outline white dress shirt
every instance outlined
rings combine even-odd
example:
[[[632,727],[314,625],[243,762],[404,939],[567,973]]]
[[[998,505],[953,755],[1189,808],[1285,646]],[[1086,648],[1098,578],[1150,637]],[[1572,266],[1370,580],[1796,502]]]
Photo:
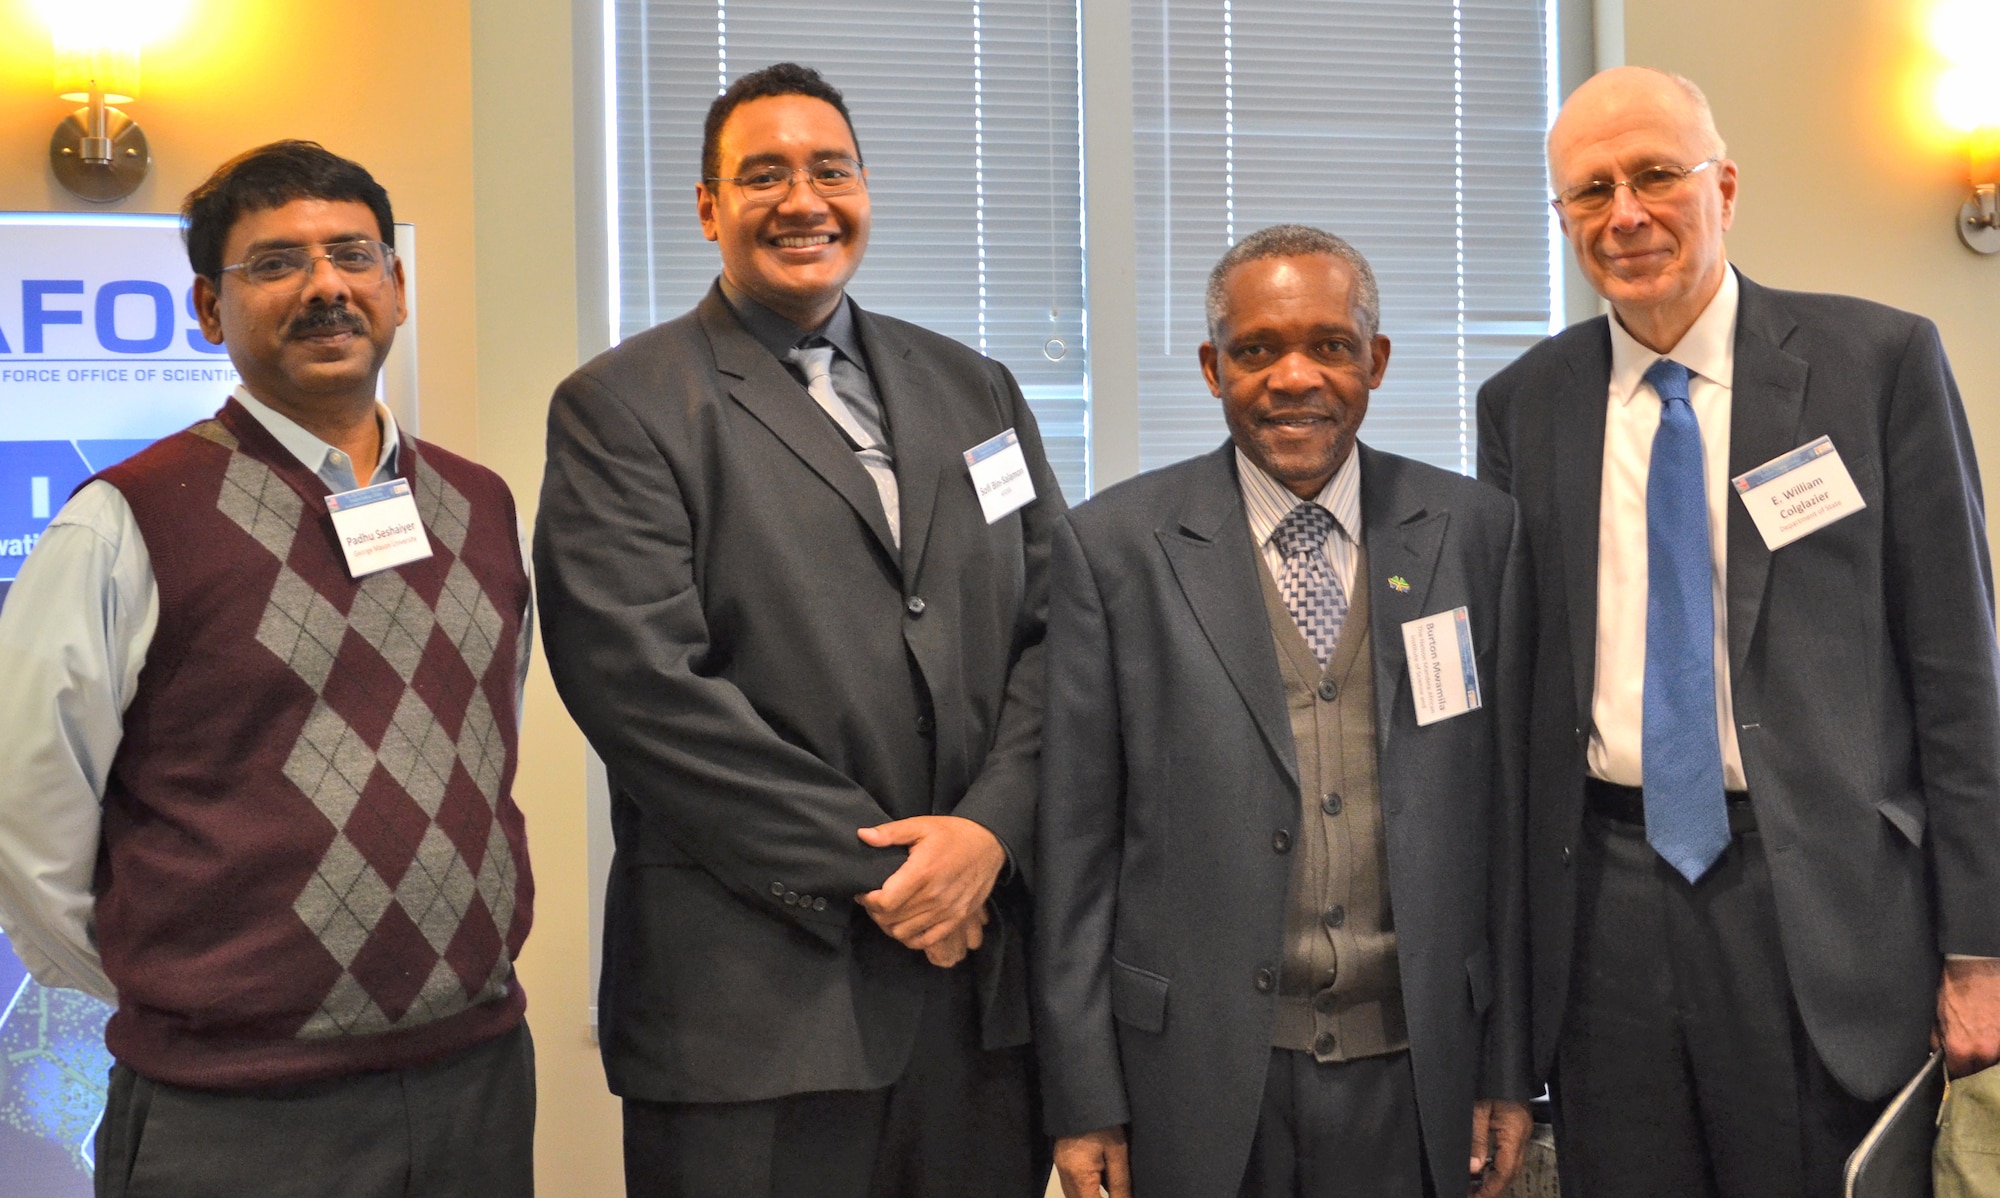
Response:
[[[1610,323],[1612,353],[1601,482],[1595,676],[1588,768],[1591,775],[1618,784],[1641,787],[1648,584],[1647,483],[1653,438],[1660,424],[1662,400],[1643,376],[1663,356],[1690,370],[1689,400],[1701,429],[1712,569],[1716,711],[1726,789],[1742,792],[1746,787],[1734,723],[1728,656],[1726,585],[1726,526],[1735,333],[1740,290],[1734,270],[1726,267],[1722,287],[1693,325],[1668,354],[1655,353],[1633,338],[1613,316]]]
[[[1237,472],[1252,541],[1258,546],[1273,580],[1282,577],[1284,556],[1274,539],[1279,524],[1297,505],[1311,501],[1324,508],[1334,517],[1337,533],[1327,536],[1326,551],[1334,574],[1351,603],[1361,530],[1359,449],[1351,451],[1346,461],[1312,500],[1301,499],[1266,473],[1237,448],[1236,453]]]
[[[94,901],[91,893],[106,778],[122,738],[122,717],[131,700],[159,621],[158,592],[147,548],[123,494],[101,479],[85,486],[61,508],[23,565],[0,615],[0,823],[0,925],[29,971],[44,985],[78,989],[115,1002],[90,932]],[[338,494],[359,486],[350,457],[237,387],[233,396],[280,444]],[[377,404],[382,447],[369,482],[387,481],[396,474],[400,434],[392,414]]]

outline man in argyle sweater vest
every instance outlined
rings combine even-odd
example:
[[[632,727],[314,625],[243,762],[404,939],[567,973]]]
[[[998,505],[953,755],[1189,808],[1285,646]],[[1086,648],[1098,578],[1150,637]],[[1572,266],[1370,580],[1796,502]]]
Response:
[[[210,342],[225,344],[242,381],[220,412],[86,481],[51,523],[0,613],[0,914],[0,924],[41,981],[95,992],[117,1004],[105,1037],[115,1061],[93,1161],[99,1197],[524,1198],[532,1193],[533,1057],[513,963],[530,929],[532,892],[522,815],[513,800],[520,695],[531,641],[531,598],[512,495],[494,472],[403,433],[373,392],[405,304],[387,193],[360,167],[309,142],[278,142],[233,159],[190,196],[184,209],[196,313]],[[343,520],[377,494],[411,551],[388,568],[353,551],[355,528],[337,526],[329,497],[343,496]]]

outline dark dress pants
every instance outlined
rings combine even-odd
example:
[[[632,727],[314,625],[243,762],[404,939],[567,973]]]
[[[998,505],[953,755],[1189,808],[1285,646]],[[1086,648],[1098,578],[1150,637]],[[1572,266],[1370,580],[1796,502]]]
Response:
[[[107,1108],[96,1138],[95,1194],[100,1198],[532,1198],[535,1087],[533,1043],[525,1023],[498,1040],[468,1049],[434,1065],[248,1092],[205,1091],[153,1082],[119,1063],[111,1072]]]
[[[900,1080],[881,1090],[813,1093],[748,1103],[659,1103],[627,1098],[623,1104],[627,1198],[1041,1198],[1050,1169],[1051,1147],[1040,1131],[1040,1112],[1029,1047],[988,1052],[981,1048],[973,969],[963,965],[940,973],[925,1003],[911,1059]]]
[[[1426,1179],[1410,1061],[1408,1052],[1323,1065],[1306,1052],[1273,1049],[1259,1119],[1238,1198],[1423,1198],[1432,1192]]]
[[[1854,1099],[1829,1074],[1800,1023],[1783,959],[1764,844],[1756,830],[1739,833],[1710,872],[1693,885],[1660,859],[1645,839],[1645,828],[1592,811],[1586,815],[1578,882],[1579,924],[1568,1005],[1553,1082],[1559,1168],[1564,1198],[1836,1198],[1845,1160],[1884,1104]]]

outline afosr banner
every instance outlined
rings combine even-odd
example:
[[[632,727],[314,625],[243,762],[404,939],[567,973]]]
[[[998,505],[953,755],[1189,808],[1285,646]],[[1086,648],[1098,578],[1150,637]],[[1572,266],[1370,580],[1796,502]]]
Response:
[[[203,338],[193,311],[192,279],[176,217],[126,214],[0,213],[0,595],[71,490],[90,475],[217,410],[238,380],[225,351]]]

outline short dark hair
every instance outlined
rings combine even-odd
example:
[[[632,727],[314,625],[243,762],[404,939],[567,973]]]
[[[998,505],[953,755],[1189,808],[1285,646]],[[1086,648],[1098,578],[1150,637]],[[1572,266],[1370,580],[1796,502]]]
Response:
[[[816,69],[789,62],[781,62],[739,77],[712,102],[705,118],[701,167],[704,180],[719,177],[721,169],[719,139],[724,124],[736,108],[748,101],[775,96],[800,95],[824,101],[836,109],[846,123],[859,155],[859,145],[852,119],[841,92],[825,80]]]
[[[314,141],[287,139],[254,148],[226,162],[186,197],[181,210],[183,238],[194,273],[214,281],[220,277],[223,248],[232,227],[247,212],[273,209],[299,199],[363,202],[376,217],[380,238],[393,246],[396,236],[390,196],[363,166],[330,152]]]
[[[1364,336],[1372,338],[1379,330],[1380,301],[1377,279],[1367,259],[1347,241],[1323,230],[1301,224],[1283,224],[1264,228],[1245,237],[1225,252],[1210,273],[1205,296],[1205,311],[1210,341],[1215,340],[1227,311],[1226,280],[1235,268],[1253,261],[1276,258],[1321,255],[1334,257],[1347,265],[1355,280],[1354,303]]]

